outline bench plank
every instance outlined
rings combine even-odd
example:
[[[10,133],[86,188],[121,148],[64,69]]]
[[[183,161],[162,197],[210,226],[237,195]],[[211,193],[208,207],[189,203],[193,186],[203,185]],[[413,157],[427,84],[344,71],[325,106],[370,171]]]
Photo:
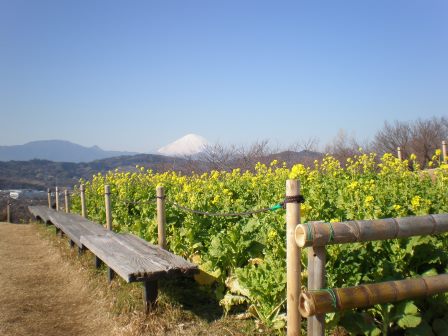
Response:
[[[46,223],[50,221],[49,216],[49,211],[47,210],[53,210],[45,206],[29,206],[28,208],[32,215],[37,219],[39,219]]]
[[[101,236],[94,235],[81,237],[81,242],[85,246],[118,274],[127,282],[155,280],[163,276],[170,275],[186,275],[191,274],[197,271],[197,266],[187,261],[164,250],[157,246],[151,245],[146,243],[143,245],[139,238],[130,234],[122,235],[110,232],[105,235]],[[175,264],[170,264],[170,260],[175,260]]]

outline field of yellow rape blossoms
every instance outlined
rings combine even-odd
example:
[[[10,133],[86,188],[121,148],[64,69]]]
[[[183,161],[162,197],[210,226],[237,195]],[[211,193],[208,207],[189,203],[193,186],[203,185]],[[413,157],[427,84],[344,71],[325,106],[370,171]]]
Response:
[[[302,222],[313,220],[336,221],[406,216],[448,212],[448,165],[441,162],[437,151],[431,163],[434,169],[429,173],[420,169],[414,159],[401,161],[388,154],[379,159],[373,154],[360,153],[342,164],[330,156],[308,168],[298,164],[290,168],[275,161],[269,165],[257,164],[252,172],[236,169],[230,172],[214,171],[200,175],[184,176],[174,172],[156,174],[141,167],[135,173],[110,172],[105,175],[96,175],[89,181],[85,181],[87,204],[90,219],[105,223],[104,198],[104,184],[111,185],[114,230],[134,233],[154,243],[157,239],[156,207],[155,196],[156,186],[163,185],[167,196],[167,233],[168,249],[197,263],[203,271],[196,279],[211,289],[220,300],[226,314],[238,305],[270,328],[282,330],[285,326],[285,289],[286,285],[285,236],[285,212],[280,209],[246,217],[211,217],[190,213],[173,206],[173,202],[192,209],[211,212],[238,212],[274,206],[284,199],[286,179],[299,179],[305,202],[302,206]],[[446,235],[440,235],[379,242],[327,246],[327,286],[342,287],[363,283],[447,272],[448,258],[448,240]],[[448,329],[448,296],[440,295],[435,297],[409,302],[376,306],[367,310],[327,314],[328,329],[341,326],[353,333],[376,335],[386,331],[412,335],[440,335]],[[73,198],[74,210],[80,212],[79,196]],[[303,276],[306,282],[306,253],[304,253]]]

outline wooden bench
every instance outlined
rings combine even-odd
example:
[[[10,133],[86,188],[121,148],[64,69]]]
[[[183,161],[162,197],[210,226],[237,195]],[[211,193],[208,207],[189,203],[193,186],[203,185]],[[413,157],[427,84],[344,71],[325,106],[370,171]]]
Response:
[[[83,217],[75,214],[59,212],[44,206],[30,206],[29,209],[32,214],[38,219],[54,225],[57,233],[65,234],[69,238],[70,246],[77,245],[80,254],[86,249],[81,242],[81,236],[86,235],[103,235],[110,231],[101,225],[94,222],[90,221]]]
[[[175,255],[132,234],[121,234],[113,232],[96,223],[90,221],[78,215],[59,212],[44,206],[30,206],[29,210],[36,218],[48,223],[52,223],[57,229],[66,234],[70,241],[78,246],[80,253],[85,249],[90,250],[95,256],[95,264],[98,268],[103,261],[109,268],[109,280],[112,280],[114,273],[118,274],[127,282],[143,282],[143,297],[146,311],[156,302],[158,290],[158,279],[165,277],[190,276],[199,271],[198,267],[179,256]]]
[[[28,206],[29,210],[34,217],[36,218],[36,220],[40,221],[46,224],[51,224],[49,217],[50,212],[46,210],[49,210],[50,209],[46,206]]]
[[[158,287],[158,279],[165,277],[190,276],[198,271],[197,266],[187,261],[181,257],[173,254],[165,250],[158,246],[152,245],[137,236],[130,234],[118,234],[110,231],[105,235],[87,235],[81,237],[81,243],[99,258],[127,282],[143,282],[143,295],[146,311],[155,303],[157,297]]]

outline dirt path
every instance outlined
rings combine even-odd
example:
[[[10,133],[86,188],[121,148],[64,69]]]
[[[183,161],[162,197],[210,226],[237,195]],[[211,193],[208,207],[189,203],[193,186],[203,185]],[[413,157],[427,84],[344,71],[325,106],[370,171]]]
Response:
[[[89,292],[85,285],[84,280],[76,274],[46,240],[39,237],[37,228],[32,225],[0,223],[0,336],[22,336],[31,335],[35,336],[70,335],[113,335],[111,321],[108,320],[101,304],[89,296]]]

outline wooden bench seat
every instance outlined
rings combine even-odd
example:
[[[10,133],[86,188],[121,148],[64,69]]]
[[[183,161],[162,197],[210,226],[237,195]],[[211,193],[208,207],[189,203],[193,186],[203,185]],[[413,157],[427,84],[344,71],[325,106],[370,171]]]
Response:
[[[59,212],[44,206],[30,206],[29,210],[36,218],[44,222],[53,224],[57,231],[63,232],[70,240],[71,245],[76,244],[81,252],[85,249],[90,250],[95,256],[95,264],[98,268],[103,261],[109,268],[109,282],[113,277],[114,273],[118,274],[127,282],[142,282],[144,303],[147,311],[155,303],[158,291],[158,284],[157,280],[164,277],[190,276],[198,271],[198,267],[179,256],[173,254],[134,235],[115,233],[94,222],[88,220],[81,216],[74,214]]]
[[[110,231],[95,222],[90,221],[79,215],[69,213],[59,212],[44,206],[30,206],[29,209],[32,214],[38,219],[52,224],[69,238],[71,242],[77,245],[81,250],[85,249],[81,242],[81,236],[86,235],[103,235]]]
[[[197,270],[197,266],[165,250],[158,246],[153,245],[134,235],[130,234],[120,234],[109,232],[104,235],[86,235],[81,237],[81,243],[111,268],[127,282],[156,280],[164,276],[171,276],[191,275]]]
[[[37,220],[42,222],[46,224],[50,224],[50,221],[49,216],[50,212],[47,210],[52,210],[45,206],[28,206],[29,210],[31,213]]]

